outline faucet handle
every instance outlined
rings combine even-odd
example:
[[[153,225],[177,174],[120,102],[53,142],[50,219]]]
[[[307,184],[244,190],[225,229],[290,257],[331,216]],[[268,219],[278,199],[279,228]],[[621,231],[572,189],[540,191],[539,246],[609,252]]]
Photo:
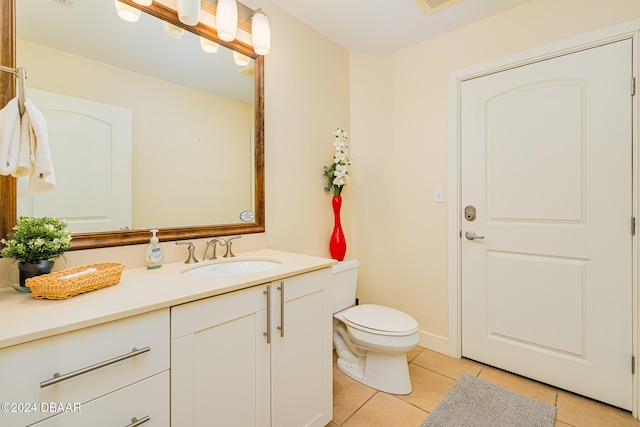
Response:
[[[242,237],[243,236],[233,236],[226,239],[226,245],[227,249],[225,254],[224,257],[226,258],[235,257],[235,256],[232,251],[232,240],[238,239]]]
[[[185,263],[190,264],[196,263],[199,261],[195,258],[194,251],[195,253],[195,248],[194,244],[190,241],[180,241],[175,243],[178,245],[188,245],[187,249],[189,253],[188,258],[185,262]]]

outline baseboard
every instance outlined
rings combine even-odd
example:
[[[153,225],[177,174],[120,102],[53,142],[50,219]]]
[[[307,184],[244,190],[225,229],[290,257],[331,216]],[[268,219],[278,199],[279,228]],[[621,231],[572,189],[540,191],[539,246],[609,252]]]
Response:
[[[420,339],[419,344],[420,346],[428,349],[434,351],[447,355],[449,354],[449,342],[448,338],[440,336],[424,331],[419,331],[419,335]]]

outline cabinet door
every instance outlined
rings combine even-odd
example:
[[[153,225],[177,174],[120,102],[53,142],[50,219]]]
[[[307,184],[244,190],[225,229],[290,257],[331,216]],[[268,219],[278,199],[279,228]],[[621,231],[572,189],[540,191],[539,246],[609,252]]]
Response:
[[[138,421],[140,426],[149,427],[169,427],[169,372],[165,371],[152,377],[104,396],[82,405],[70,405],[58,407],[55,403],[45,402],[39,404],[39,410],[53,414],[57,411],[64,412],[33,425],[36,427],[102,427],[119,426],[123,427],[133,425]]]
[[[264,335],[267,325],[265,286],[250,289],[208,299],[184,306],[185,311],[177,316],[187,316],[193,307],[193,313],[210,312],[210,318],[216,318],[208,325],[201,323],[201,329],[172,340],[172,361],[171,368],[172,388],[171,417],[173,426],[269,426],[270,420],[270,359],[269,346]],[[261,309],[255,310],[257,301]],[[222,318],[219,313],[227,313]]]
[[[276,294],[275,300],[277,304],[272,310],[274,328],[272,342],[272,425],[280,427],[325,426],[332,418],[332,342],[331,335],[332,321],[330,288],[323,289],[330,279],[326,274],[315,272],[273,283],[272,289]],[[284,311],[280,309],[284,300]],[[283,335],[281,328],[284,323]],[[281,293],[284,287],[284,297]]]

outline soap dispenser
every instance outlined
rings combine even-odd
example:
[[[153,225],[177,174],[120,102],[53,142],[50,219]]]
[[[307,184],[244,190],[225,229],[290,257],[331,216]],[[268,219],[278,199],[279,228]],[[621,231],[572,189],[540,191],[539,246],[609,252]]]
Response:
[[[150,230],[152,234],[150,241],[146,248],[145,257],[147,265],[147,269],[151,269],[160,268],[163,257],[163,253],[159,243],[159,240],[156,234],[159,231],[154,229],[155,230]]]

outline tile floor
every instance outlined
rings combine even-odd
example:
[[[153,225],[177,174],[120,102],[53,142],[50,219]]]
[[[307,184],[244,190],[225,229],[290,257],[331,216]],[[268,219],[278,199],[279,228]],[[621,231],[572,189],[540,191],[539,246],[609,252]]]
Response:
[[[334,418],[326,427],[418,427],[453,386],[460,374],[467,373],[503,387],[553,405],[557,407],[557,416],[556,427],[640,427],[640,421],[633,418],[629,412],[577,395],[466,359],[456,359],[419,347],[408,354],[409,366],[413,389],[412,393],[404,396],[385,393],[372,389],[350,378],[338,370],[334,360]]]

